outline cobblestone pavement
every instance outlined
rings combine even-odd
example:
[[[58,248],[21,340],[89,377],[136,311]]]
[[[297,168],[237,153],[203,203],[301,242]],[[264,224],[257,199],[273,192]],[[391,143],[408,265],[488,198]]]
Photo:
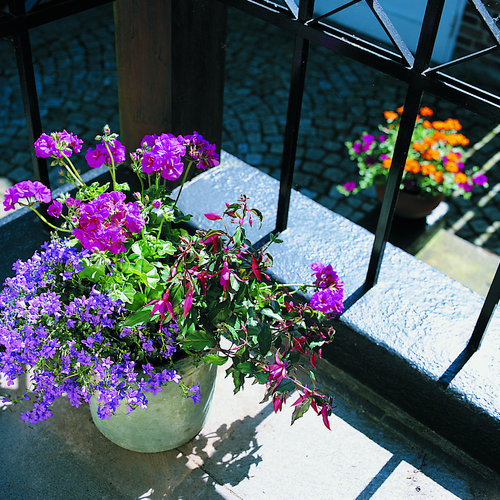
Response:
[[[325,206],[357,222],[378,204],[372,192],[348,198],[338,195],[336,185],[356,178],[356,166],[349,160],[344,142],[355,138],[364,131],[375,131],[385,109],[394,109],[404,103],[405,85],[313,44],[310,53],[294,181],[296,188]],[[67,128],[92,145],[95,134],[107,123],[118,131],[118,109],[112,7],[107,5],[31,30],[31,35],[43,125],[46,131]],[[230,8],[226,68],[223,149],[278,178],[285,122],[293,37],[277,28]],[[13,49],[8,41],[0,41],[0,176],[15,182],[31,177],[27,137]],[[500,171],[494,166],[487,173],[491,183],[488,191],[474,194],[471,200],[449,199],[448,228],[461,237],[500,255],[500,197]],[[497,125],[427,94],[421,104],[434,108],[436,119],[457,118],[463,123],[463,132],[474,144]],[[487,164],[500,147],[500,138],[496,137],[469,160],[480,166]],[[54,183],[58,172],[51,172]]]

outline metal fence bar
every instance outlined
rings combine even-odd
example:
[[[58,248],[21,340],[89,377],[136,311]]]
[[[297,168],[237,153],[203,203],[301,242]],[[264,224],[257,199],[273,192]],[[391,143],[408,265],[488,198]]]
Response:
[[[309,41],[297,35],[295,39],[295,44],[292,65],[291,78],[283,150],[276,224],[276,231],[281,232],[287,227],[294,168],[298,139],[302,104],[304,92],[309,45]],[[298,20],[303,23],[312,17],[314,6],[314,0],[302,0],[299,7]]]
[[[10,37],[23,30],[28,30],[68,16],[76,14],[114,1],[115,0],[50,0],[45,2],[41,5],[33,7],[29,12],[20,12],[15,15],[10,6],[14,3],[18,3],[18,0],[11,0],[9,3],[9,11],[14,16],[5,17],[0,20],[0,38],[5,38]]]
[[[412,86],[409,86],[405,100],[403,113],[401,118],[400,127],[397,138],[385,192],[375,234],[375,238],[371,254],[365,282],[363,287],[364,293],[374,286],[377,282],[387,241],[388,241],[394,217],[397,200],[399,193],[399,188],[403,175],[405,164],[422,95],[422,91]]]
[[[35,179],[41,182],[50,189],[50,184],[46,158],[37,158],[34,149],[34,141],[42,134],[42,129],[34,71],[33,66],[30,40],[28,31],[24,29],[14,34],[13,39],[15,50],[21,90],[30,147],[30,151]],[[25,12],[24,0],[12,0],[9,4],[10,14],[22,16]]]
[[[0,38],[11,38],[15,49],[17,65],[30,148],[34,177],[45,185],[50,188],[50,184],[46,159],[36,157],[33,143],[42,133],[42,128],[33,62],[29,34],[29,29],[98,6],[108,3],[114,0],[90,0],[83,2],[76,0],[52,0],[38,6],[38,2],[19,0],[10,0],[8,4],[9,12],[0,22]],[[40,209],[45,212],[44,206]],[[33,9],[27,13],[27,9]]]
[[[239,9],[289,32],[307,39],[338,54],[345,56],[397,79],[431,93],[438,97],[470,110],[484,117],[500,123],[500,96],[492,94],[478,87],[470,85],[463,81],[440,72],[433,72],[429,75],[426,71],[418,72],[412,67],[408,67],[406,60],[397,52],[380,46],[358,36],[322,22],[317,22],[313,19],[305,25],[299,22],[291,16],[289,10],[276,3],[269,0],[217,0]],[[433,4],[435,0],[428,0],[429,4]]]

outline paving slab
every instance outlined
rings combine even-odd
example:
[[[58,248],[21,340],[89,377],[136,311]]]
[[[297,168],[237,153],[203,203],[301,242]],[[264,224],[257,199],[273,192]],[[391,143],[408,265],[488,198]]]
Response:
[[[459,237],[447,230],[441,229],[415,256],[425,262],[485,297],[488,291],[500,261],[500,257],[489,251],[473,244]]]
[[[92,421],[88,406],[71,407],[66,399],[58,401],[54,409],[54,416],[42,424],[28,425],[19,420],[20,407],[4,406],[0,412],[0,498],[12,500],[97,500],[133,499],[234,500],[284,499],[357,500],[363,499],[404,500],[413,498],[491,500],[500,498],[499,480],[496,475],[484,476],[479,473],[474,462],[460,461],[454,455],[454,448],[442,449],[418,432],[421,427],[390,405],[327,362],[321,362],[320,378],[336,397],[330,432],[323,426],[321,418],[310,412],[290,427],[291,410],[290,405],[275,415],[270,404],[259,404],[263,394],[262,386],[249,386],[234,396],[231,380],[225,377],[225,367],[219,368],[214,399],[207,423],[200,434],[186,445],[168,452],[148,454],[135,453],[116,446],[100,434]],[[412,425],[414,434],[401,432],[408,425]],[[0,393],[12,392],[3,386]],[[399,429],[390,422],[400,422]]]

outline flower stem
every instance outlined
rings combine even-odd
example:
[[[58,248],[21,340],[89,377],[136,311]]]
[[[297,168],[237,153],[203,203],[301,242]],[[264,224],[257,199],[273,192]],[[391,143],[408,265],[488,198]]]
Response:
[[[183,179],[177,196],[176,200],[175,200],[173,208],[175,208],[179,199],[183,188],[187,178],[187,176],[192,165],[193,161],[191,160],[188,165],[185,171]]]
[[[109,145],[107,141],[103,141],[105,142],[105,146],[108,152],[111,162],[111,166],[108,165],[108,169],[110,173],[112,179],[113,185],[113,190],[117,191],[116,190],[117,186],[116,182],[115,169],[115,164]]]
[[[81,178],[78,172],[69,158],[63,152],[62,154],[64,158],[68,163],[62,162],[62,163],[71,176],[82,186],[86,186],[84,182]]]
[[[58,231],[68,232],[72,232],[71,230],[67,229],[63,229],[56,226],[52,224],[39,212],[32,206],[28,207],[31,208],[38,216],[42,221],[50,227]]]

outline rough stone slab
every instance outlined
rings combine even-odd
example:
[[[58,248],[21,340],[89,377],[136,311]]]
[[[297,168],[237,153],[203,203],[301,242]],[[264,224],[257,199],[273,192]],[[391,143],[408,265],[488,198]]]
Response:
[[[9,500],[93,500],[97,499],[238,500],[282,499],[301,500],[312,497],[327,500],[356,500],[362,498],[397,499],[431,499],[452,500],[470,498],[477,500],[498,499],[499,483],[495,477],[485,479],[473,469],[461,466],[449,455],[414,441],[383,423],[390,411],[386,407],[378,408],[373,405],[358,406],[351,390],[340,389],[346,380],[340,371],[332,372],[327,388],[337,396],[329,432],[312,411],[290,426],[291,407],[287,405],[281,413],[273,414],[271,403],[259,404],[265,388],[251,384],[234,396],[232,380],[225,377],[225,367],[220,367],[213,401],[208,420],[201,433],[189,443],[168,452],[148,454],[136,453],[118,447],[102,436],[93,423],[88,406],[72,407],[67,399],[57,400],[52,418],[42,423],[27,425],[18,419],[20,408],[0,405],[0,493]],[[0,394],[10,391],[0,387]],[[362,394],[362,387],[355,388]]]
[[[482,349],[474,356],[446,390],[438,386],[437,382],[447,371],[464,349],[475,325],[483,300],[478,294],[423,262],[388,243],[378,283],[342,315],[338,324],[338,338],[328,351],[333,361],[402,405],[408,411],[414,409],[417,416],[483,459],[489,466],[500,467],[495,457],[500,453],[497,436],[500,429],[500,419],[496,408],[500,408],[500,380],[499,351],[496,345],[494,351]],[[294,190],[291,198],[288,227],[280,236],[285,243],[271,247],[274,258],[273,277],[284,283],[310,282],[310,264],[317,261],[331,264],[345,282],[346,298],[350,297],[363,285],[373,242],[373,235],[346,219],[330,211]],[[184,190],[180,205],[183,210],[194,215],[192,222],[195,227],[215,227],[203,214],[207,212],[223,212],[226,201],[232,203],[242,193],[250,197],[250,205],[258,208],[265,214],[262,231],[252,228],[247,234],[253,243],[275,228],[279,182],[226,153],[221,160],[222,167],[208,171],[194,179]],[[495,313],[487,333],[488,339],[500,338],[500,320]],[[488,376],[484,377],[484,368],[483,351],[488,355]],[[422,399],[421,410],[413,401],[412,392]],[[469,421],[480,415],[475,422]],[[450,417],[442,412],[451,412]]]

